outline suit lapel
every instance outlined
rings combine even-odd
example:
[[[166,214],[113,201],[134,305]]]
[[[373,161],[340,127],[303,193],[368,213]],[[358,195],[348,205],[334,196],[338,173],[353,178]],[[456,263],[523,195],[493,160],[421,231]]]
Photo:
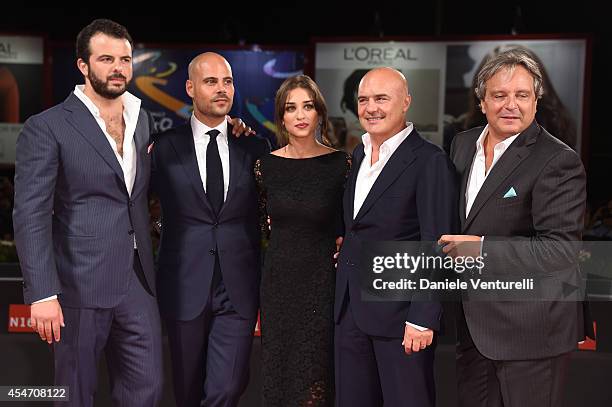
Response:
[[[461,229],[465,225],[466,219],[466,197],[467,185],[470,173],[471,166],[476,152],[476,142],[480,134],[478,133],[471,137],[467,140],[468,144],[466,151],[461,153],[466,158],[462,160],[463,168],[458,168],[458,171],[462,174],[460,190],[459,209],[460,213]]]
[[[353,223],[354,206],[354,202],[356,182],[357,176],[362,162],[364,157],[364,149],[363,144],[359,144],[359,145],[354,151],[353,156],[353,160],[350,173],[346,191],[345,195],[344,206],[345,218],[351,223],[345,222],[347,226]]]
[[[373,185],[355,218],[356,221],[363,217],[386,190],[416,158],[413,150],[424,142],[414,129],[391,156],[376,180]]]
[[[72,92],[64,103],[64,108],[72,113],[67,116],[67,120],[76,131],[87,141],[123,182],[125,192],[127,195],[127,188],[125,188],[125,181],[123,171],[116,156],[105,135],[93,116],[84,104]]]
[[[469,214],[463,226],[464,231],[468,228],[478,213],[492,196],[495,191],[504,180],[528,157],[531,152],[531,146],[536,140],[539,133],[539,125],[534,121],[508,148],[508,149],[493,167],[479,191],[476,197]]]
[[[150,137],[150,130],[147,121],[147,117],[141,110],[139,113],[138,121],[135,129],[134,138],[136,153],[136,171],[133,189],[132,190],[132,196],[137,196],[141,189],[145,187],[146,183],[141,182],[145,174],[145,170],[144,166],[147,153],[146,151]]]
[[[188,124],[178,129],[179,137],[171,137],[170,141],[174,148],[178,156],[186,175],[199,198],[204,202],[208,209],[212,212],[212,208],[205,192],[200,175],[199,169],[196,156],[194,140],[190,125]]]
[[[225,201],[219,213],[219,217],[221,215],[228,201],[232,198],[235,193],[236,188],[245,166],[245,152],[238,142],[238,141],[232,133],[233,128],[229,123],[227,126],[227,132],[229,153],[230,175],[228,190]]]

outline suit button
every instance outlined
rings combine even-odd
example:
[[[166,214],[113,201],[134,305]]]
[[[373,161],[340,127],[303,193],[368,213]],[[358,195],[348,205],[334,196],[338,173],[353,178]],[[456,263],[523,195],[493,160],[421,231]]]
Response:
[[[209,253],[212,255],[215,255],[216,254],[216,250],[212,249],[210,251],[209,249]]]
[[[128,233],[129,235],[133,235],[134,234],[134,230],[132,229],[133,230],[129,230]]]
[[[352,231],[351,230],[350,234],[352,237],[356,236],[356,232]]]
[[[218,222],[215,222],[213,226],[214,228],[218,228],[219,224]]]
[[[134,202],[130,200],[129,202],[129,206],[132,207],[134,207]]]
[[[348,260],[346,260],[346,264],[349,265],[350,265],[350,261]]]

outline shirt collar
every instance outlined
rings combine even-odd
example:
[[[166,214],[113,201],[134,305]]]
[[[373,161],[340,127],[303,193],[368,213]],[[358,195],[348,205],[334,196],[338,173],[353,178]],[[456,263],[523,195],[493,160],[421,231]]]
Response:
[[[414,128],[413,122],[406,122],[407,127],[402,130],[390,138],[384,141],[380,148],[382,152],[383,151],[394,152],[405,139],[411,133]],[[370,155],[372,150],[371,136],[367,133],[362,135],[362,140],[364,147],[364,152],[368,155]]]
[[[227,142],[227,121],[225,120],[217,126],[213,128],[210,127],[198,120],[195,115],[192,114],[190,121],[191,126],[194,137],[200,137],[206,135],[207,132],[213,129],[217,129],[220,133],[217,137],[218,140],[220,138],[226,142]]]
[[[483,143],[485,138],[488,133],[489,125],[487,124],[481,133],[479,137],[476,142],[476,148],[477,154],[484,151],[484,147]],[[499,149],[505,151],[520,134],[519,133],[505,139],[497,144],[494,148]]]
[[[137,118],[139,114],[141,104],[141,100],[137,97],[126,91],[120,97],[123,104],[123,112],[127,120],[132,120]],[[95,104],[84,92],[85,85],[75,85],[74,94],[81,100],[92,113],[95,116],[100,116],[100,112],[98,107]]]

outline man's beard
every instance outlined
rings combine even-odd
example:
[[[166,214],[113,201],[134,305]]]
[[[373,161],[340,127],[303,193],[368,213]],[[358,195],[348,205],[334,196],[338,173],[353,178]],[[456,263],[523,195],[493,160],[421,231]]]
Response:
[[[228,95],[224,94],[219,96],[214,97],[211,101],[210,107],[209,114],[216,117],[223,117],[227,115],[231,109],[233,101]],[[225,100],[227,103],[227,107],[223,108],[216,106],[215,102],[219,100]]]
[[[91,69],[89,69],[88,78],[93,89],[96,93],[103,97],[107,99],[115,99],[122,95],[127,89],[129,83],[126,78],[126,77],[121,74],[117,73],[109,76],[106,81],[103,80],[96,76]],[[125,85],[121,88],[117,88],[109,86],[109,80],[116,78],[125,80]]]

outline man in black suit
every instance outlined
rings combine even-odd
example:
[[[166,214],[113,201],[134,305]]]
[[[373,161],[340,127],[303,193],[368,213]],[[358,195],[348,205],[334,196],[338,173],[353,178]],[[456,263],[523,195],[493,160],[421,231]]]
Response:
[[[170,345],[176,401],[179,406],[199,406],[203,398],[206,406],[236,406],[248,382],[248,368],[258,305],[260,270],[258,200],[253,169],[255,159],[269,151],[269,143],[258,137],[235,138],[225,118],[233,103],[234,84],[230,65],[222,56],[214,53],[203,53],[190,62],[186,91],[193,100],[194,110],[190,123],[160,134],[156,137],[152,155],[152,185],[161,202],[162,218],[158,281],[160,310],[166,324]]]
[[[459,134],[454,140],[451,149],[451,157],[461,177],[460,212],[462,235],[447,235],[440,238],[444,251],[453,255],[486,256],[484,273],[505,273],[506,278],[514,276],[545,277],[547,288],[578,281],[577,251],[575,242],[580,240],[586,201],[585,174],[580,158],[572,149],[551,135],[535,121],[537,102],[543,93],[541,69],[527,51],[517,48],[499,54],[486,63],[478,74],[476,93],[488,124]],[[460,405],[468,407],[489,406],[561,406],[569,354],[584,337],[583,311],[581,303],[576,301],[545,301],[533,297],[533,301],[463,301],[458,324],[458,388]]]
[[[361,255],[369,241],[435,241],[440,233],[452,233],[456,219],[456,189],[455,172],[448,157],[441,149],[422,138],[406,118],[411,101],[406,78],[393,68],[377,68],[366,74],[360,84],[358,94],[358,109],[360,121],[367,133],[362,136],[363,144],[358,145],[353,154],[353,165],[344,196],[344,218],[346,233],[338,259],[335,304],[335,359],[337,403],[340,407],[412,406],[433,406],[435,402],[433,367],[436,331],[440,329],[441,307],[440,302],[412,301],[378,302],[362,300],[360,279]]]

